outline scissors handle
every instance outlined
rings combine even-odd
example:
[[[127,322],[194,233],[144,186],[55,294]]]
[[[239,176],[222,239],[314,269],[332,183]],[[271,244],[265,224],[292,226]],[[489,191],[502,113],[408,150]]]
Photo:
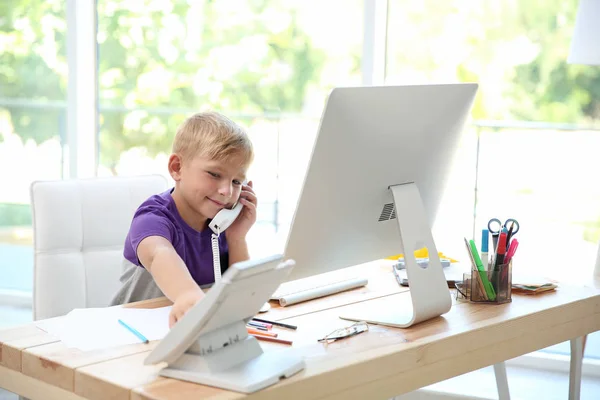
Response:
[[[508,219],[507,219],[504,226],[508,229],[509,229],[512,224],[513,227],[511,236],[517,233],[519,231],[520,227],[519,222],[515,219],[510,218]]]
[[[509,244],[512,237],[519,231],[520,227],[519,222],[514,219],[507,219],[506,224],[506,226],[510,225],[507,236],[507,245]]]
[[[489,220],[488,224],[488,228],[489,232],[493,235],[499,234],[502,229],[502,223],[498,218],[493,218]],[[497,224],[497,228],[493,227]]]

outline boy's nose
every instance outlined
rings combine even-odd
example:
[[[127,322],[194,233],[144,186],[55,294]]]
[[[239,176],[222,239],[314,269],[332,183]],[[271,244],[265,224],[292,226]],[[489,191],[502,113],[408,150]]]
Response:
[[[222,184],[219,189],[219,194],[227,198],[231,197],[233,192],[233,187],[231,183],[224,183],[226,184]]]

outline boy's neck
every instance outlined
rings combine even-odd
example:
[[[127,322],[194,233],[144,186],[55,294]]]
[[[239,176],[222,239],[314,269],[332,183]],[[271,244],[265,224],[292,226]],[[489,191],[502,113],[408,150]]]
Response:
[[[199,232],[204,230],[207,226],[207,218],[201,215],[194,210],[189,205],[177,189],[176,186],[171,194],[178,212],[181,217],[190,227]]]

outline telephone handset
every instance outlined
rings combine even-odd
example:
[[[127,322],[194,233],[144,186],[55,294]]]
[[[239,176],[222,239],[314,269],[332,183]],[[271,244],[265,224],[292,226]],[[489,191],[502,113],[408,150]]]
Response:
[[[211,238],[213,257],[213,267],[215,283],[221,279],[221,273],[219,239],[220,234],[228,228],[235,220],[239,215],[244,205],[239,201],[230,209],[225,208],[219,211],[209,223],[209,227],[213,232]],[[245,180],[243,184],[246,184]]]
[[[209,227],[213,232],[212,236],[213,264],[215,283],[221,279],[220,251],[218,238],[221,232],[225,231],[235,220],[239,215],[242,210],[243,206],[239,201],[230,209],[221,209],[210,222]],[[267,301],[261,308],[259,312],[263,313],[270,309],[270,305]]]
[[[233,208],[229,209],[224,209],[220,210],[210,222],[209,226],[214,233],[218,235],[222,232],[226,230],[235,220],[239,215],[243,207],[243,206],[239,201]]]

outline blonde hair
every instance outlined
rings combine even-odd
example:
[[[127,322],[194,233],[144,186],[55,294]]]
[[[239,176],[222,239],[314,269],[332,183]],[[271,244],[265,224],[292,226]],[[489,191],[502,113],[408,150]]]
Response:
[[[226,160],[233,156],[242,156],[242,164],[247,166],[252,162],[254,155],[252,143],[246,131],[240,126],[220,113],[214,112],[201,112],[188,117],[179,127],[176,133],[172,148],[173,153],[179,154],[183,160],[190,159],[196,156],[201,156],[216,160]]]

